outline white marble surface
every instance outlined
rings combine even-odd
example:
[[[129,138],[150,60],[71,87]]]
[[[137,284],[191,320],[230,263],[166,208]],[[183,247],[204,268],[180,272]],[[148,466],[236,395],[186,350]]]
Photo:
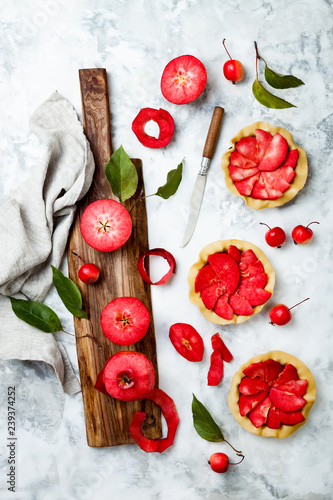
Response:
[[[332,455],[332,267],[332,160],[332,3],[328,0],[264,0],[181,0],[177,1],[125,0],[29,0],[1,0],[0,93],[0,201],[3,205],[9,192],[31,172],[43,155],[40,146],[28,129],[28,120],[34,109],[56,89],[71,101],[81,118],[78,68],[105,67],[108,73],[114,149],[122,144],[131,157],[142,158],[147,194],[163,183],[167,172],[185,158],[183,181],[176,195],[166,201],[155,197],[147,199],[150,247],[164,247],[174,254],[178,271],[170,283],[152,289],[161,388],[173,396],[181,419],[174,446],[161,455],[146,454],[135,445],[101,449],[87,447],[81,394],[65,397],[49,367],[30,362],[1,362],[0,499],[13,498],[35,500],[153,499],[157,500],[278,499],[308,500],[333,498]],[[216,240],[232,237],[250,241],[263,249],[276,270],[277,282],[272,303],[283,302],[290,306],[308,296],[312,299],[295,311],[291,324],[281,328],[268,325],[269,307],[243,325],[220,328],[206,321],[187,298],[187,272],[203,246]],[[300,358],[311,370],[317,382],[318,397],[307,424],[286,440],[264,439],[246,432],[233,420],[226,402],[232,375],[249,357],[273,349],[283,350]],[[309,156],[309,177],[303,192],[282,208],[253,211],[226,189],[219,162],[233,135],[242,127],[260,119],[287,128]],[[203,95],[191,105],[177,106],[165,101],[160,91],[160,76],[169,59],[190,52],[205,64],[209,81]],[[179,249],[187,219],[190,194],[198,169],[207,128],[214,105],[223,105],[225,112],[221,134],[209,174],[202,209],[194,237],[186,248]],[[208,407],[230,441],[245,452],[245,461],[222,476],[211,472],[206,462],[211,453],[219,451],[230,453],[226,444],[212,444],[201,439],[193,429],[191,413],[192,392]],[[260,51],[274,70],[293,73],[304,81],[306,86],[277,93],[298,106],[287,110],[268,110],[255,101],[250,89],[255,76],[254,39]],[[163,150],[150,150],[141,145],[131,130],[131,122],[142,107],[164,108],[174,116],[176,128],[173,141]],[[207,349],[202,364],[191,364],[179,356],[168,341],[169,325],[179,321],[192,323],[202,335]],[[7,491],[6,392],[9,384],[17,387],[18,471],[16,493]],[[216,388],[206,386],[211,335],[219,330],[234,356],[234,361],[225,367],[224,382]],[[227,57],[220,42],[225,37],[232,56],[243,61],[247,77],[237,86],[225,81],[221,69]],[[260,221],[283,227],[289,235],[286,245],[280,250],[268,248]],[[318,220],[313,241],[307,246],[294,246],[290,236],[293,226]],[[67,329],[72,328],[72,319],[52,292],[47,302],[58,311]],[[62,339],[77,372],[77,361],[74,341],[68,337]]]

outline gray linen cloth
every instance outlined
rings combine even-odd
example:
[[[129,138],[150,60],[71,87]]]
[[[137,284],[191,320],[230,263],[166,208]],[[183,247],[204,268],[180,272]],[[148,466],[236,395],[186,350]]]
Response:
[[[42,162],[25,181],[13,192],[4,206],[0,208],[0,359],[7,360],[12,359],[42,361],[52,366],[65,393],[74,394],[80,391],[80,385],[63,345],[52,334],[44,333],[20,320],[13,313],[8,295],[31,300],[43,301],[52,283],[51,264],[59,268],[65,250],[69,232],[75,214],[76,204],[87,192],[91,183],[94,171],[94,160],[82,126],[71,104],[55,91],[48,99],[37,108],[30,119],[29,126],[45,145],[46,151]]]

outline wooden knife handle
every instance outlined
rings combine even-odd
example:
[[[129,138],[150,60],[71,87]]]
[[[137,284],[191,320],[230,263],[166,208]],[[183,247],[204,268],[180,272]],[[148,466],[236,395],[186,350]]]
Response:
[[[207,136],[203,151],[203,157],[211,159],[214,153],[215,148],[220,128],[224,112],[224,108],[217,106],[214,110],[210,125]]]

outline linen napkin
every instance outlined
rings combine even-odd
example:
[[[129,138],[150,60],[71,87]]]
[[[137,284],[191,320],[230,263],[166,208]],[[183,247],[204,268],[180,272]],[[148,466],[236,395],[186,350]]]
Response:
[[[66,246],[69,231],[75,214],[76,204],[87,192],[91,183],[94,171],[94,159],[80,122],[71,104],[56,91],[36,109],[29,122],[30,129],[40,138],[45,147],[45,155],[41,163],[25,181],[15,189],[4,206],[0,208],[0,359],[5,360],[11,359],[41,361],[49,364],[53,369],[65,393],[74,394],[80,391],[80,385],[63,345],[51,334],[42,332],[17,318],[12,311],[8,295],[31,300],[43,301],[52,284],[51,264],[59,268]]]

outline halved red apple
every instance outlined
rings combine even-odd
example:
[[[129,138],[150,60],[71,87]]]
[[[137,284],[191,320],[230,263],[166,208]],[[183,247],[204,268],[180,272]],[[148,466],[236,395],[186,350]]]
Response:
[[[234,417],[242,427],[252,433],[267,437],[285,438],[290,435],[306,422],[307,417],[316,397],[316,388],[314,379],[309,369],[299,360],[290,354],[279,351],[272,351],[265,354],[256,356],[243,364],[233,377],[228,400],[230,409]],[[279,380],[284,384],[276,384]]]
[[[275,127],[266,122],[257,122],[244,128],[231,140],[233,146],[222,156],[222,168],[224,172],[227,187],[235,194],[243,198],[248,206],[255,209],[280,206],[294,198],[303,187],[306,181],[308,170],[306,152],[295,143],[290,132],[280,127]]]

